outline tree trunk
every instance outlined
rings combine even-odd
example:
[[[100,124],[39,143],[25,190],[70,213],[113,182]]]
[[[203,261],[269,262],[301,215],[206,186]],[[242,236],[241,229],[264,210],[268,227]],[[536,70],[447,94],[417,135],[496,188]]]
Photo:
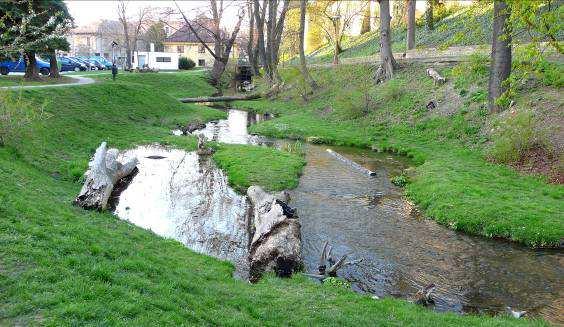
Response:
[[[310,85],[313,90],[318,88],[316,81],[312,78],[309,72],[306,61],[305,52],[305,26],[306,8],[306,4],[307,0],[301,0],[300,5],[300,16],[299,39],[299,48],[300,64],[301,72],[306,83]]]
[[[223,102],[241,100],[251,100],[261,98],[261,94],[252,94],[248,95],[244,95],[224,96],[198,97],[194,98],[183,98],[179,99],[180,102],[187,103],[194,103],[217,102]]]
[[[49,77],[52,78],[60,78],[59,69],[57,63],[56,54],[54,50],[53,49],[50,53],[50,73]]]
[[[123,163],[118,161],[119,150],[115,149],[107,149],[106,141],[102,143],[97,149],[92,159],[89,163],[89,168],[85,175],[86,180],[80,192],[79,196],[75,199],[74,204],[87,209],[106,210],[109,198],[116,182],[132,173],[138,163],[137,158],[130,158],[127,162]]]
[[[507,80],[511,72],[512,56],[510,27],[508,26],[507,21],[510,15],[510,8],[505,1],[500,1],[496,0],[494,3],[494,13],[493,30],[490,74],[489,79],[489,86],[488,103],[490,112],[499,112],[503,108],[495,102],[508,90]]]
[[[359,33],[364,34],[371,31],[371,1],[369,0],[367,2],[366,8],[363,15],[361,29]]]
[[[410,50],[414,48],[415,46],[415,30],[416,26],[415,17],[416,1],[414,0],[408,0],[407,17],[407,49]]]
[[[428,30],[433,30],[434,28],[433,8],[435,0],[427,0],[427,7],[425,13],[425,23]]]
[[[300,230],[301,226],[295,214],[295,210],[286,205],[288,198],[286,193],[275,195],[268,194],[258,186],[251,186],[247,191],[247,195],[253,206],[252,224],[254,231],[250,244],[248,259],[250,266],[250,282],[257,282],[264,272],[273,271],[280,277],[289,277],[301,268],[302,263],[301,252],[301,237]]]
[[[35,55],[36,55],[35,51],[26,51],[24,54],[24,58],[26,65],[24,77],[25,80],[32,81],[36,81],[41,80],[37,67],[36,59]]]
[[[221,75],[222,77],[224,70],[225,72],[226,63],[219,59],[215,59],[213,65],[211,73],[211,79],[210,84],[217,88],[219,92],[221,92],[220,88],[221,80]]]
[[[249,17],[249,35],[247,47],[247,53],[249,61],[253,75],[257,76],[259,72],[258,65],[258,55],[257,48],[255,45],[255,41],[254,37],[255,33],[255,18],[254,13],[253,6],[250,2],[248,5]]]
[[[380,51],[381,65],[377,70],[375,76],[376,83],[383,82],[392,78],[394,70],[397,68],[397,64],[393,56],[391,46],[391,35],[390,20],[391,22],[389,0],[379,0],[380,10]]]
[[[342,54],[342,49],[340,43],[340,41],[335,41],[334,49],[333,64],[334,65],[338,65],[339,63],[339,56],[341,52]]]

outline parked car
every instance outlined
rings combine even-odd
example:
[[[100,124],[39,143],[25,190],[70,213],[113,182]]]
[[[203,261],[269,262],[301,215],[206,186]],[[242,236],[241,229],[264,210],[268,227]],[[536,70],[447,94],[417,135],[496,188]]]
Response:
[[[112,63],[108,60],[105,58],[101,56],[92,56],[88,59],[93,59],[104,65],[106,69],[111,69],[112,65]]]
[[[75,61],[85,65],[87,68],[87,70],[96,70],[98,69],[95,64],[88,62],[81,57],[69,57],[70,59],[75,60]]]
[[[58,60],[60,62],[61,66],[60,70],[61,72],[66,71],[84,71],[88,69],[88,67],[84,64],[67,57],[59,57]]]
[[[97,69],[98,70],[104,70],[106,68],[105,65],[104,65],[96,60],[92,59],[85,59],[84,61],[88,62],[94,65]]]
[[[25,72],[26,64],[24,59],[21,56],[18,61],[6,61],[0,62],[0,74],[6,75],[11,72]],[[49,75],[50,71],[50,64],[36,57],[36,64],[37,68],[42,75]]]

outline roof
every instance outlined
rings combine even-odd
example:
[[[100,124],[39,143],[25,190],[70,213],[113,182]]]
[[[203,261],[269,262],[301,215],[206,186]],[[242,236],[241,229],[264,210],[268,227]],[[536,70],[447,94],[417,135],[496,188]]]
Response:
[[[209,30],[211,30],[212,23],[211,19],[201,17],[196,20],[191,22],[192,27],[194,28],[202,40],[206,43],[214,43],[215,39]],[[184,25],[164,40],[164,42],[182,42],[195,43],[200,42],[197,37],[188,26],[189,25],[185,24]],[[226,33],[222,30],[221,33],[223,35]],[[204,24],[206,28],[202,27]]]

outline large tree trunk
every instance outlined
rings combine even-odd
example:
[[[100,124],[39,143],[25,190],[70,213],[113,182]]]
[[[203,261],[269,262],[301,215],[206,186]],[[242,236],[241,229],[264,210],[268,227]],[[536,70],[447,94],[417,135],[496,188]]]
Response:
[[[116,183],[121,179],[131,174],[138,163],[137,158],[132,158],[124,163],[118,161],[119,150],[115,149],[107,149],[106,141],[102,143],[97,149],[92,159],[89,163],[89,168],[85,175],[86,180],[80,192],[79,196],[75,199],[74,204],[82,207],[88,209],[105,210],[108,205],[108,200]]]
[[[257,186],[252,186],[248,188],[247,194],[253,206],[253,214],[252,225],[254,229],[250,246],[248,258],[250,266],[250,282],[256,282],[264,272],[272,271],[281,277],[288,277],[300,269],[302,265],[301,252],[301,246],[300,223],[295,215],[295,211],[285,203],[288,199],[284,192],[275,196],[267,193]]]
[[[391,46],[391,35],[390,20],[391,22],[389,0],[379,0],[380,10],[380,53],[381,65],[377,70],[375,76],[376,83],[383,82],[392,78],[394,71],[397,67],[397,64],[393,56]]]
[[[35,55],[36,55],[35,51],[26,51],[24,54],[24,59],[26,64],[24,78],[26,80],[32,81],[36,81],[41,80],[37,67],[37,64]]]
[[[317,84],[310,74],[307,66],[305,54],[305,26],[306,8],[306,4],[307,0],[301,0],[300,5],[300,16],[299,39],[299,48],[300,64],[301,72],[306,83],[310,85],[313,90],[318,88]]]
[[[408,0],[407,9],[407,49],[410,50],[414,48],[415,46],[415,32],[416,24],[415,17],[416,1],[414,0]]]
[[[496,1],[494,3],[493,39],[492,43],[491,62],[488,91],[489,90],[488,98],[489,110],[492,112],[498,112],[502,110],[501,106],[496,103],[497,99],[503,95],[508,90],[507,79],[510,77],[512,60],[511,37],[510,29],[507,23],[510,13],[510,8],[505,1]]]
[[[425,23],[428,30],[432,30],[434,29],[434,25],[433,10],[435,0],[427,0],[427,7],[425,13]]]
[[[248,3],[249,21],[249,35],[247,47],[247,53],[249,61],[253,75],[257,76],[259,74],[258,63],[258,49],[255,45],[255,38],[254,40],[255,32],[255,18],[254,11],[252,3]]]
[[[56,54],[54,50],[53,49],[50,53],[50,73],[49,77],[52,78],[60,78],[59,69],[57,63]]]

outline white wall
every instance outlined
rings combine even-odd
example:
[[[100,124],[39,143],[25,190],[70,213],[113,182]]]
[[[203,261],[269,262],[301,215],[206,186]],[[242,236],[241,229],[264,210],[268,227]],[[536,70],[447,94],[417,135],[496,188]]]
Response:
[[[133,60],[132,67],[141,67],[143,63],[148,65],[150,69],[151,68],[157,68],[163,70],[178,70],[178,63],[179,55],[178,53],[164,52],[140,52],[135,53]],[[160,58],[170,58],[170,62],[156,61]]]

